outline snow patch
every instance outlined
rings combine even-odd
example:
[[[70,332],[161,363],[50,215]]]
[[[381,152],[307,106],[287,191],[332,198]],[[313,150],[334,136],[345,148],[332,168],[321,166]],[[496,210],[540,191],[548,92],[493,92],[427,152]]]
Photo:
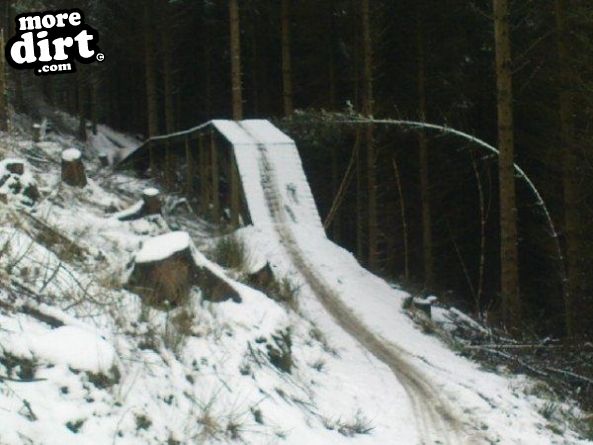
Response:
[[[147,188],[146,187],[143,191],[143,195],[150,197],[158,196],[160,193],[160,191],[158,189],[151,187]]]
[[[42,362],[66,366],[76,370],[98,373],[108,374],[114,365],[116,356],[114,348],[105,340],[97,334],[75,326],[63,326],[39,335],[30,335],[26,332],[21,333],[20,339],[26,343],[28,349],[34,357]]]
[[[191,243],[189,235],[187,232],[177,231],[154,237],[144,242],[140,250],[136,255],[135,259],[137,263],[146,263],[158,261],[169,257],[176,253],[189,248]]]
[[[82,155],[81,156],[81,152],[77,149],[71,148],[72,149],[67,149],[63,151],[61,157],[63,161],[68,162],[72,162],[80,159]]]

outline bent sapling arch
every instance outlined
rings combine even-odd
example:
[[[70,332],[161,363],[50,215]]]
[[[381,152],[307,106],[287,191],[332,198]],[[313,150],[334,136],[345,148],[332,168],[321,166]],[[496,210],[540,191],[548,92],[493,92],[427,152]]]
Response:
[[[484,141],[476,137],[450,127],[418,121],[414,121],[389,119],[358,118],[360,119],[352,119],[340,120],[333,123],[350,124],[367,124],[390,125],[406,128],[430,130],[452,135],[469,141],[499,157],[500,153],[498,149]],[[554,241],[560,265],[561,282],[563,294],[566,299],[568,290],[566,286],[567,280],[564,257],[562,251],[559,240],[559,236],[551,216],[550,212],[537,188],[521,167],[520,168],[515,162],[514,167],[518,175],[527,185],[537,200],[536,205],[540,207],[542,210]]]

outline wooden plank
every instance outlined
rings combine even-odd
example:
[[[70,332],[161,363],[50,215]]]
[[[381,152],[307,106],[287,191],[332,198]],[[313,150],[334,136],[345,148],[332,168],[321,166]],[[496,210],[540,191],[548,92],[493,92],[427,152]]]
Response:
[[[201,210],[204,215],[208,212],[209,208],[209,189],[210,187],[208,175],[208,151],[206,145],[204,141],[204,135],[200,134],[198,139],[199,143],[199,160],[200,182],[200,193],[201,197],[200,200],[200,204]]]
[[[231,148],[231,152],[229,158],[230,193],[231,223],[234,228],[239,227],[240,223],[240,206],[241,208],[240,199],[241,199],[240,192],[240,187],[238,170],[234,154]]]
[[[219,180],[220,174],[219,170],[218,153],[218,149],[216,144],[215,135],[211,130],[210,137],[211,178],[212,216],[214,221],[218,222],[220,218],[220,208],[219,185]]]

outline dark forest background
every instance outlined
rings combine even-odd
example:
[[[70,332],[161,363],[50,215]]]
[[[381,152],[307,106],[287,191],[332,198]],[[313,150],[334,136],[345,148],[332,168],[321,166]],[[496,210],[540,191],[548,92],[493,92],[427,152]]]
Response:
[[[8,100],[17,112],[40,113],[39,99],[95,123],[99,122],[144,137],[191,127],[214,118],[271,118],[297,141],[322,217],[333,214],[327,234],[356,255],[364,265],[420,294],[436,293],[440,298],[521,335],[587,336],[593,333],[592,235],[587,225],[593,216],[593,62],[593,4],[574,0],[472,0],[218,0],[154,0],[2,1],[4,30],[13,35],[15,13],[77,7],[85,11],[87,23],[99,30],[105,62],[79,67],[76,74],[36,78],[32,73],[7,70]],[[381,119],[422,120],[461,130],[500,148],[520,165],[542,194],[558,232],[552,232],[532,190],[518,177],[516,185],[518,263],[501,261],[501,202],[514,206],[506,195],[500,200],[500,175],[505,174],[496,157],[477,145],[445,133],[366,122],[370,116]],[[512,271],[501,271],[501,263],[518,270],[517,296],[513,295]],[[342,183],[343,198],[335,212],[329,212]],[[512,126],[505,125],[505,99],[512,112]],[[511,96],[505,95],[505,71],[512,79]],[[240,78],[231,68],[233,56],[240,65]],[[498,144],[510,134],[515,148]],[[555,249],[554,237],[561,241],[562,260]],[[505,23],[510,47],[505,51]]]

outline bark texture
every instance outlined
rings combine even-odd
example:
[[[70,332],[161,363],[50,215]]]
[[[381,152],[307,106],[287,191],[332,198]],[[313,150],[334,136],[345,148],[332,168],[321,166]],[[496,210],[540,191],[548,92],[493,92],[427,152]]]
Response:
[[[422,210],[422,238],[424,278],[425,286],[429,288],[434,285],[432,227],[430,196],[428,142],[425,133],[421,130],[418,135],[419,153],[420,177],[421,206]],[[422,16],[420,6],[418,6],[417,21],[417,37],[416,41],[417,59],[417,72],[418,102],[419,120],[423,122],[426,121],[427,106],[426,87],[426,68],[424,26],[422,22]]]
[[[498,138],[500,154],[499,167],[501,249],[501,293],[503,304],[503,319],[507,328],[515,331],[519,326],[522,318],[519,288],[517,214],[514,169],[514,142],[512,76],[509,13],[509,7],[508,0],[493,0],[495,37],[497,94]]]
[[[581,256],[582,236],[582,224],[580,220],[577,147],[575,142],[574,113],[574,98],[571,90],[576,83],[572,72],[569,54],[567,24],[567,0],[555,0],[555,7],[557,38],[558,64],[560,81],[559,100],[560,135],[562,159],[562,172],[564,211],[564,227],[568,282],[565,289],[566,328],[568,336],[577,336],[583,334],[586,330],[588,320],[592,313],[592,309],[585,301],[585,290],[583,284],[583,269]]]
[[[368,266],[372,270],[377,269],[378,251],[378,235],[376,179],[376,156],[374,142],[374,126],[368,123],[365,136],[367,151],[367,186],[368,232]],[[361,16],[362,18],[363,64],[363,114],[368,117],[372,117],[374,112],[373,77],[373,45],[371,33],[370,0],[362,0]]]
[[[231,63],[232,91],[232,97],[233,119],[237,121],[243,119],[242,79],[241,78],[241,55],[240,32],[240,20],[238,0],[229,0],[230,27]]]
[[[0,131],[6,131],[8,127],[7,91],[6,66],[5,58],[2,56],[0,59]],[[0,30],[0,48],[4,48],[6,31],[3,26]]]
[[[81,158],[69,160],[62,159],[61,166],[61,175],[62,181],[68,185],[73,187],[84,188],[87,184],[87,179],[83,162],[82,162]]]
[[[291,0],[282,0],[281,6],[281,10],[282,62],[283,96],[283,101],[284,115],[287,117],[291,116],[293,112],[293,95],[292,78],[291,55],[290,19]]]

